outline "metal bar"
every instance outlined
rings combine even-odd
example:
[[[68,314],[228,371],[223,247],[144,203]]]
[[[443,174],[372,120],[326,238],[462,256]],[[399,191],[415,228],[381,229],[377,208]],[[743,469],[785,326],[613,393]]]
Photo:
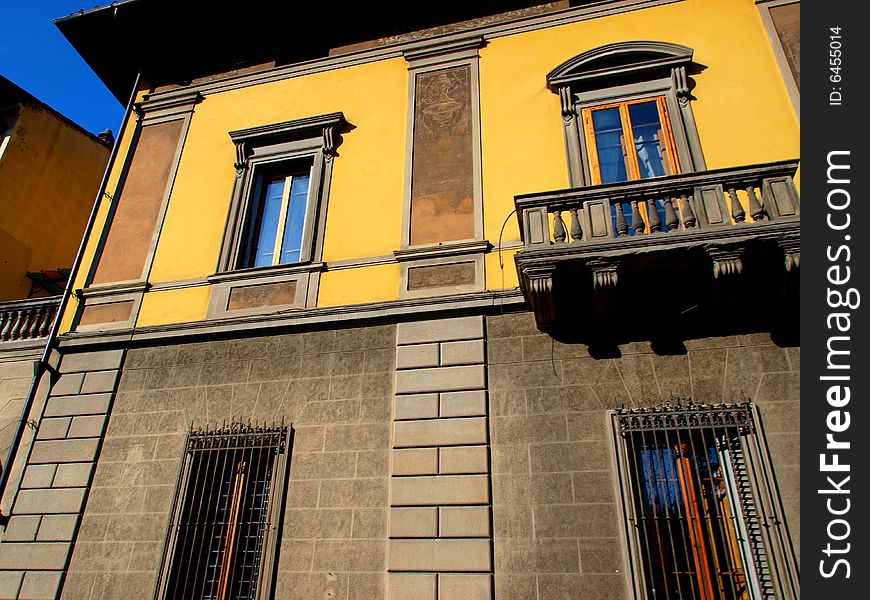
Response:
[[[640,509],[640,527],[645,539],[643,545],[648,559],[642,562],[647,573],[647,587],[653,593],[653,597],[658,598],[657,584],[652,567],[652,545],[650,541],[651,532],[648,523],[650,519],[644,499],[643,489],[637,489],[635,494],[637,503]],[[645,471],[643,463],[643,451],[646,446],[645,432],[641,432],[640,451],[639,453],[635,440],[631,439],[631,457],[635,465],[635,470],[639,472],[636,478],[637,486],[643,485],[645,481]],[[664,565],[665,561],[661,546],[657,523],[656,522],[655,537],[655,546],[658,551],[660,564]],[[656,489],[654,480],[649,488],[652,494],[648,502],[654,506]],[[663,580],[665,588],[663,600],[670,596],[666,575]]]
[[[689,523],[687,517],[683,514],[681,502],[676,502],[680,539],[687,567],[691,564],[691,559],[686,542],[687,538],[686,531],[688,531]],[[671,430],[664,429],[665,443],[664,448],[665,456],[671,456],[673,452],[674,444],[670,439]],[[691,593],[691,597],[695,598],[695,587],[693,577],[688,577]],[[674,577],[676,579],[679,597],[683,597],[682,587],[679,576]],[[675,568],[678,566],[679,562],[676,556],[676,550],[672,549],[672,553],[674,556],[674,564]],[[672,474],[668,472],[663,473],[669,482]],[[675,537],[671,529],[671,533],[672,547]],[[674,431],[678,437],[677,444],[679,446],[679,431]],[[667,489],[672,489],[669,483]],[[672,476],[677,476],[675,471]],[[669,464],[663,462],[663,466]]]

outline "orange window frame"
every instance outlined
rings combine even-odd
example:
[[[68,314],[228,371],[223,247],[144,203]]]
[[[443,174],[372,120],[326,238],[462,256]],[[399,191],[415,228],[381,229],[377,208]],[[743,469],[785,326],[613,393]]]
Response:
[[[598,152],[592,119],[592,114],[596,111],[613,108],[619,109],[623,133],[621,139],[628,180],[640,180],[640,169],[633,141],[632,125],[628,106],[656,101],[661,128],[660,142],[664,152],[664,162],[668,175],[680,173],[679,158],[677,154],[673,131],[664,96],[656,96],[611,103],[581,109],[584,133],[593,186],[601,184],[600,164],[598,158]],[[626,140],[632,140],[630,147]]]

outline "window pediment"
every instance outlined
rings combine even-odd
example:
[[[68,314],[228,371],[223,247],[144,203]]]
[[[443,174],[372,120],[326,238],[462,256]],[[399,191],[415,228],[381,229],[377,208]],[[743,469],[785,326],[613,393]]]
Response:
[[[672,69],[688,64],[692,61],[693,49],[676,44],[653,41],[631,41],[605,45],[582,53],[564,62],[548,73],[546,82],[553,87],[575,86],[594,87],[602,80],[616,78],[631,79],[649,79],[661,76],[669,76]]]

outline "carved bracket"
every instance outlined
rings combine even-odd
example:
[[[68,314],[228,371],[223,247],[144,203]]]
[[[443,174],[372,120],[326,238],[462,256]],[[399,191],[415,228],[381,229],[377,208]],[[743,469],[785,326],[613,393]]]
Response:
[[[676,96],[681,106],[686,107],[689,102],[689,88],[685,65],[681,65],[673,68],[671,72],[671,76]]]
[[[571,122],[576,113],[575,110],[571,92],[569,86],[559,86],[559,92],[561,109],[561,113],[563,120],[566,124]]]
[[[617,263],[614,261],[602,259],[596,259],[588,262],[587,264],[592,272],[593,278],[593,289],[598,290],[605,288],[614,288],[618,285]]]
[[[335,156],[336,152],[335,135],[336,135],[334,126],[328,126],[323,128],[323,147],[324,157],[326,161],[330,161]]]
[[[705,250],[713,262],[713,276],[718,279],[721,276],[729,277],[738,275],[742,273],[743,267],[741,256],[743,249],[741,248],[724,247],[711,245],[706,245]]]
[[[784,254],[786,271],[790,272],[794,271],[797,272],[800,267],[800,239],[791,239],[788,238],[784,239],[778,240],[777,244],[782,250]]]
[[[556,319],[554,288],[554,278],[555,264],[548,263],[546,264],[530,266],[523,269],[527,299],[532,306],[538,328],[543,329],[554,324]]]
[[[618,283],[618,272],[617,274],[618,261],[605,259],[592,259],[587,264],[591,271],[593,279],[593,288],[596,309],[599,314],[605,314],[615,307],[616,290]]]
[[[248,160],[250,152],[249,149],[248,144],[242,141],[238,141],[235,145],[236,161],[235,159],[234,166],[239,177],[244,173],[248,166]]]

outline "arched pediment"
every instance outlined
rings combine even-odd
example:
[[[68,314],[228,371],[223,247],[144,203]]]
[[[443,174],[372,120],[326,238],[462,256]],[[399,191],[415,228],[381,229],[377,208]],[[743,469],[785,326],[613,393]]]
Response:
[[[547,75],[548,84],[552,86],[562,86],[574,83],[593,81],[599,79],[623,76],[633,76],[652,77],[658,73],[667,74],[671,69],[692,62],[693,49],[681,45],[654,41],[630,41],[605,45],[582,53],[560,64]]]

